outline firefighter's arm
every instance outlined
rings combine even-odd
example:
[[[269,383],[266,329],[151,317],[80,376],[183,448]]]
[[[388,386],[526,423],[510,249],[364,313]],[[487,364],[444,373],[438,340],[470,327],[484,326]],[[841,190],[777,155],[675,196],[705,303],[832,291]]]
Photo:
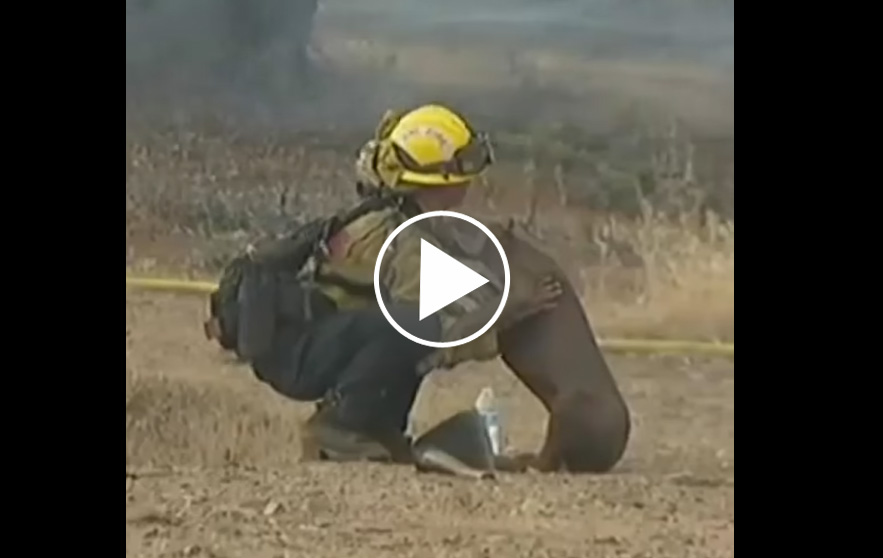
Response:
[[[491,327],[479,337],[465,344],[437,350],[429,359],[425,365],[431,364],[433,368],[439,368],[450,369],[461,363],[471,361],[486,361],[496,358],[500,353],[496,327]],[[486,317],[474,320],[483,323],[487,323],[496,308],[494,304]],[[461,317],[461,320],[469,320],[481,311],[477,311]],[[479,326],[469,327],[468,330],[473,332],[478,330],[481,324]],[[461,338],[466,335],[451,335],[452,340]],[[456,331],[453,326],[450,331]]]
[[[381,269],[381,281],[392,301],[397,303],[414,304],[419,304],[421,248],[420,242],[421,237],[405,229],[395,238],[387,249]]]
[[[394,302],[419,304],[420,274],[420,244],[421,236],[404,231],[395,240],[390,249],[389,264],[383,268],[383,281],[389,292],[390,297]],[[448,341],[460,339],[476,331],[489,321],[499,305],[499,296],[484,297],[486,302],[477,303],[482,298],[469,295],[444,308],[438,312],[441,325],[441,341]],[[437,350],[423,366],[451,368],[462,362],[473,360],[483,361],[492,359],[499,355],[496,329],[492,328],[474,340],[460,346]],[[489,285],[478,290],[493,287]]]

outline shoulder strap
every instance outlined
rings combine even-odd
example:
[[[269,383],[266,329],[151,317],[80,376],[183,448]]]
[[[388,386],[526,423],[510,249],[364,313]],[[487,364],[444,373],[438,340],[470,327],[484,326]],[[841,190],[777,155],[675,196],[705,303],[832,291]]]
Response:
[[[409,217],[420,213],[409,198],[399,195],[384,193],[366,196],[361,202],[354,207],[338,213],[327,220],[319,240],[319,252],[327,255],[327,242],[336,234],[344,228],[366,214],[391,207],[397,207]]]
[[[339,212],[326,219],[314,243],[311,247],[311,256],[302,272],[301,277],[311,284],[315,284],[316,275],[321,264],[328,256],[330,251],[328,245],[330,239],[348,225],[368,213],[390,207],[397,207],[407,214],[412,211],[413,203],[404,196],[383,192],[367,194],[355,207]]]

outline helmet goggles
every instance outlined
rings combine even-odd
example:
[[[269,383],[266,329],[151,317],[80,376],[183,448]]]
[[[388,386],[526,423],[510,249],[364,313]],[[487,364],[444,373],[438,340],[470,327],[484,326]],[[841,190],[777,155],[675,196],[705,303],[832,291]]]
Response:
[[[397,157],[405,170],[415,174],[424,175],[433,175],[465,177],[473,177],[479,174],[495,162],[494,151],[487,132],[473,133],[469,143],[455,151],[452,157],[445,161],[422,165],[418,163],[409,155],[397,145],[393,145]]]

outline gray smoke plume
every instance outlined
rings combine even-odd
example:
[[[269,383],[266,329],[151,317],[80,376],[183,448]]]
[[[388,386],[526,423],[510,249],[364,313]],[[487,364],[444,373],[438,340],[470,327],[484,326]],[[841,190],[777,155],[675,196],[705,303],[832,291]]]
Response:
[[[141,115],[185,116],[201,113],[220,114],[246,125],[273,126],[288,130],[371,126],[384,108],[447,98],[490,122],[580,121],[595,126],[608,126],[611,113],[631,107],[646,107],[690,121],[712,134],[734,134],[734,0],[334,0],[257,0],[126,0],[126,63],[127,119]],[[492,89],[448,84],[424,85],[419,78],[408,81],[409,63],[427,75],[457,72],[459,61],[485,56],[491,65],[521,77]],[[589,68],[563,85],[549,78],[550,52],[558,51]],[[430,44],[442,51],[460,50],[432,62],[409,62],[408,54]],[[375,42],[384,45],[387,61],[366,70],[347,64],[347,59],[370,59]]]

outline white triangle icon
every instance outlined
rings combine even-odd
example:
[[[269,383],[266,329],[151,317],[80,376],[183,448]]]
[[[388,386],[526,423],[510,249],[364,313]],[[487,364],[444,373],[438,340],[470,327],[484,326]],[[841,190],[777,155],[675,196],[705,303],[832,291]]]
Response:
[[[489,282],[489,280],[440,250],[425,240],[421,239],[420,283],[419,306],[419,321],[423,319]]]

